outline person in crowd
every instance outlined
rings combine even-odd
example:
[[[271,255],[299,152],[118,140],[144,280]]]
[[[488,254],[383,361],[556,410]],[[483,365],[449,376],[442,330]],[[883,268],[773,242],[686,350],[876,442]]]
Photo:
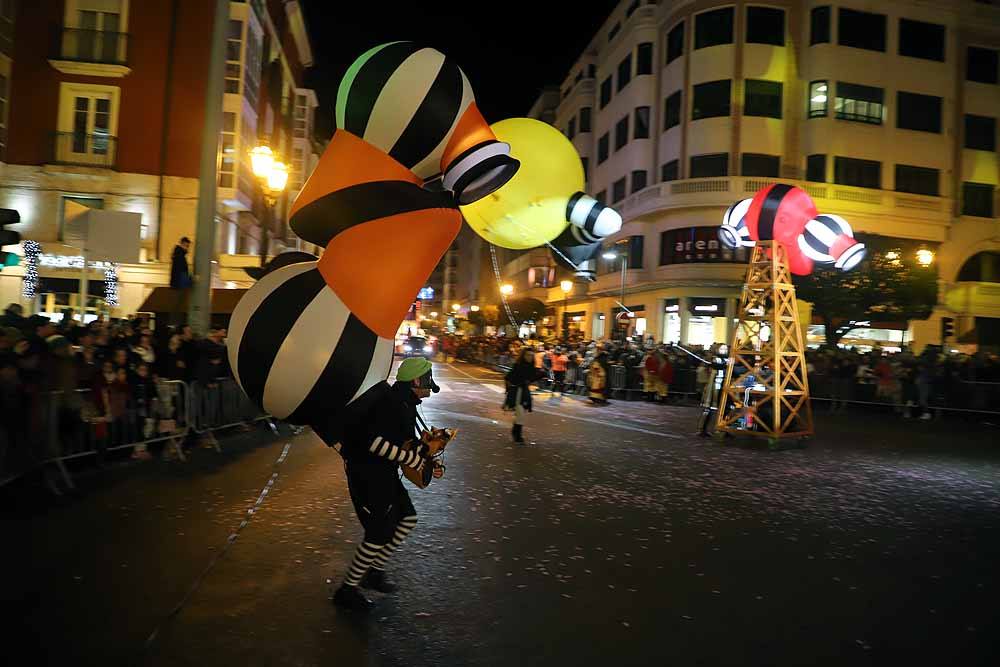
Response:
[[[156,355],[153,346],[151,336],[139,334],[138,344],[132,344],[131,351],[135,359],[136,364],[141,363],[151,366],[156,362]]]
[[[551,358],[551,366],[554,379],[553,384],[553,392],[558,391],[560,395],[564,393],[566,389],[566,381],[569,359],[562,347],[557,346],[554,351]]]
[[[187,372],[186,361],[182,351],[182,340],[180,334],[172,334],[168,340],[166,347],[161,353],[157,355],[157,375],[164,380],[184,380],[187,376]]]
[[[170,287],[177,289],[186,289],[192,286],[192,281],[187,260],[187,255],[190,249],[191,243],[189,238],[185,236],[181,238],[179,242],[175,247],[172,254],[170,281]]]
[[[141,362],[135,366],[134,376],[130,378],[132,407],[135,426],[134,432],[141,435],[143,440],[151,438],[154,432],[154,402],[157,396],[157,389],[150,372],[149,366],[145,362]],[[145,444],[138,444],[133,452],[133,458],[141,460],[149,460],[151,456]]]
[[[526,415],[532,411],[532,402],[530,385],[546,376],[545,371],[537,367],[535,359],[536,355],[532,347],[524,346],[511,369],[505,377],[506,385],[506,393],[503,409],[513,413],[513,420],[511,434],[514,442],[521,445],[526,444],[523,434],[523,429],[526,419]]]
[[[610,378],[610,365],[607,351],[603,347],[595,349],[595,355],[588,365],[587,383],[588,389],[588,395],[591,401],[597,405],[607,405],[609,401],[607,397],[608,393],[608,386]]]
[[[17,303],[11,303],[5,309],[2,316],[0,316],[0,327],[13,328],[20,330],[24,330],[26,322],[23,313],[23,307]]]

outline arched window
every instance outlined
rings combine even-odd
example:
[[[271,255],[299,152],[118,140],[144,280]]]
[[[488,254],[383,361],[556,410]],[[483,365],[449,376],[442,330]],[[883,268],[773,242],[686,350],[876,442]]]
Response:
[[[991,282],[1000,283],[1000,252],[994,251],[984,251],[974,255],[965,262],[959,272],[957,282]]]

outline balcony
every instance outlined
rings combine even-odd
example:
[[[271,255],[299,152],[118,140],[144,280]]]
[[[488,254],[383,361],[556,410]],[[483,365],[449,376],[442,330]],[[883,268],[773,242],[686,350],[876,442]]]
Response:
[[[62,27],[54,49],[54,57],[48,61],[54,68],[63,73],[81,75],[120,78],[130,73],[131,69],[127,64],[127,54],[128,34],[124,33],[67,27]]]
[[[855,230],[909,238],[943,241],[952,220],[952,199],[826,183],[820,183],[781,178],[731,176],[727,177],[690,179],[658,183],[630,196],[615,206],[626,222],[662,211],[689,208],[719,207],[721,211],[736,201],[751,197],[758,190],[775,183],[784,183],[801,187],[811,196],[820,212],[835,213],[844,216]]]
[[[54,135],[52,163],[56,164],[82,166],[111,169],[116,168],[117,160],[117,137],[101,134],[88,134],[69,132],[59,132]]]

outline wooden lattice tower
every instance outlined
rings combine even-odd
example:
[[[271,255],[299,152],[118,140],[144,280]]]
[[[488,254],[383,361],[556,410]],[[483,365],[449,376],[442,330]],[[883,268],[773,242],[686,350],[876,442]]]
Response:
[[[785,246],[775,241],[758,241],[753,249],[738,313],[739,319],[730,350],[717,416],[717,431],[766,437],[774,442],[781,438],[800,438],[814,434],[802,332]]]

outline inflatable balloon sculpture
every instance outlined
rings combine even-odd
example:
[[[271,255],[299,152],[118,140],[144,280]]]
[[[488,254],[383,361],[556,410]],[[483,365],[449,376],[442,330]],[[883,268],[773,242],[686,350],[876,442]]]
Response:
[[[486,240],[501,247],[521,250],[548,244],[556,261],[586,280],[594,280],[594,259],[600,252],[603,238],[620,230],[622,221],[619,214],[583,192],[585,177],[580,159],[573,144],[550,124],[527,118],[513,118],[494,123],[491,128],[499,140],[509,145],[521,163],[521,168],[510,181],[491,194],[460,209],[469,225]]]
[[[856,267],[866,256],[865,246],[854,238],[850,225],[839,215],[819,214],[809,195],[800,188],[784,184],[776,184],[760,190],[753,197],[733,204],[725,213],[719,236],[723,244],[730,248],[753,247],[757,241],[774,240],[782,243],[786,248],[791,272],[798,275],[811,274],[815,263],[832,264],[837,268],[848,271]]]
[[[459,232],[463,218],[489,242],[508,248],[528,248],[550,243],[576,267],[599,251],[601,238],[620,229],[620,216],[583,193],[584,177],[580,159],[571,143],[550,125],[529,119],[508,119],[490,127],[479,112],[470,84],[462,70],[438,51],[408,42],[393,42],[370,49],[351,65],[337,91],[336,133],[291,208],[289,225],[300,238],[326,248],[321,258],[285,253],[254,275],[260,279],[242,298],[230,319],[228,353],[235,378],[249,397],[275,417],[300,425],[339,413],[349,406],[361,408],[383,388],[391,367],[396,332],[417,294]]]
[[[474,96],[464,72],[440,52],[408,42],[396,42],[372,48],[351,65],[339,88],[336,109],[337,131],[290,210],[290,227],[300,238],[326,248],[320,260],[293,262],[265,273],[240,301],[231,317],[228,352],[234,376],[247,395],[275,417],[295,423],[308,423],[317,415],[335,414],[387,379],[392,362],[395,334],[414,298],[459,232],[462,219],[457,203],[472,202],[497,189],[515,174],[520,164],[510,156],[510,147],[497,139],[476,107]],[[435,192],[422,187],[425,180],[441,175],[446,191]]]

